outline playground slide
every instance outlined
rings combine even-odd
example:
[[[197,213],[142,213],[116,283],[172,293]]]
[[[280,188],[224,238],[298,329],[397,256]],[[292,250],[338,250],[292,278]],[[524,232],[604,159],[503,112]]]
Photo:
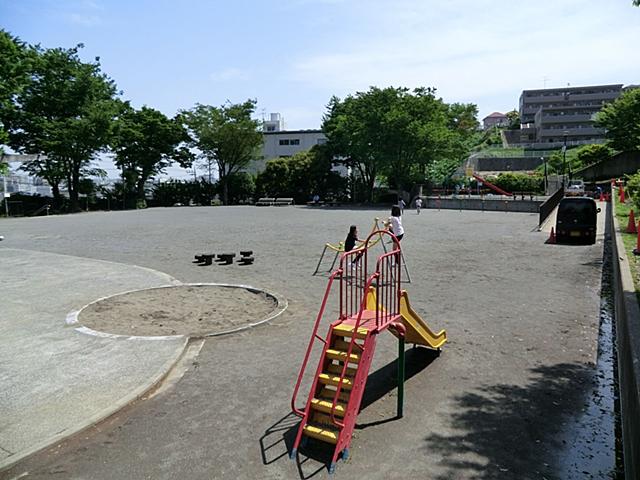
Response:
[[[430,329],[426,323],[412,308],[409,302],[407,291],[403,290],[401,293],[400,306],[400,312],[403,323],[406,329],[405,342],[426,346],[435,349],[440,349],[447,339],[445,330],[436,333]],[[376,310],[376,298],[375,291],[372,287],[368,293],[366,303],[368,310]],[[397,336],[396,332],[392,329],[390,331]]]
[[[400,312],[402,317],[402,321],[406,329],[405,342],[423,345],[434,349],[438,349],[447,341],[446,331],[442,330],[436,333],[430,329],[424,321],[411,307],[407,293],[404,289],[401,293],[400,308]]]

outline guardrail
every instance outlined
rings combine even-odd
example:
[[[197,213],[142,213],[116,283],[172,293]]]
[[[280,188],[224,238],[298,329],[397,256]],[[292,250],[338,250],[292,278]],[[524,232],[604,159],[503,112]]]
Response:
[[[564,196],[564,188],[560,187],[556,192],[543,203],[539,206],[539,228],[559,203]]]

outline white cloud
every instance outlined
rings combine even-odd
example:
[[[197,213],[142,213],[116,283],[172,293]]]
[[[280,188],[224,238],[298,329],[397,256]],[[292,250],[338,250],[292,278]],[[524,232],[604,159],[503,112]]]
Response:
[[[226,82],[240,80],[242,81],[250,79],[248,73],[244,71],[234,67],[229,67],[219,71],[211,73],[209,76],[210,79],[217,82]]]
[[[372,1],[366,14],[362,9],[361,25],[354,24],[352,36],[345,27],[341,45],[322,49],[298,58],[291,66],[290,76],[305,86],[326,91],[340,96],[368,89],[370,85],[385,86],[435,86],[446,101],[465,101],[477,103],[479,99],[511,94],[515,105],[521,90],[529,88],[542,88],[544,76],[554,79],[547,87],[596,83],[626,83],[640,76],[637,48],[640,38],[637,22],[640,11],[625,4],[626,16],[620,18],[621,10],[595,2],[571,0],[540,1],[535,3],[452,0],[438,3],[407,0],[398,0],[391,5],[384,1]],[[348,26],[352,19],[347,14],[342,23]],[[489,104],[485,109],[494,110]]]
[[[83,26],[89,27],[97,25],[101,23],[100,17],[96,15],[79,13],[72,13],[67,16],[68,20],[72,23],[77,24]]]

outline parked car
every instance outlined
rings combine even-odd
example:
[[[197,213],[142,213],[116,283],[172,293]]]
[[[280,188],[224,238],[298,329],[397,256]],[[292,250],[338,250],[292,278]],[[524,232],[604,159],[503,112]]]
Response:
[[[558,243],[567,243],[572,242],[590,244],[595,244],[597,229],[597,215],[600,211],[595,202],[592,198],[582,197],[569,197],[561,200],[558,206],[556,221],[556,239]]]
[[[583,196],[585,193],[585,188],[583,180],[572,180],[569,184],[565,192],[565,196]]]

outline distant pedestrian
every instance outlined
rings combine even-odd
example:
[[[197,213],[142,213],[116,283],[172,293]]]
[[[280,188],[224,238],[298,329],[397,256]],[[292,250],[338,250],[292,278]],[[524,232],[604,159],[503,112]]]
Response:
[[[417,197],[415,201],[416,211],[419,216],[420,212],[422,205],[422,201],[420,197]]]
[[[403,199],[401,198],[400,198],[397,205],[401,212],[402,213],[404,213],[404,210],[406,205]]]

